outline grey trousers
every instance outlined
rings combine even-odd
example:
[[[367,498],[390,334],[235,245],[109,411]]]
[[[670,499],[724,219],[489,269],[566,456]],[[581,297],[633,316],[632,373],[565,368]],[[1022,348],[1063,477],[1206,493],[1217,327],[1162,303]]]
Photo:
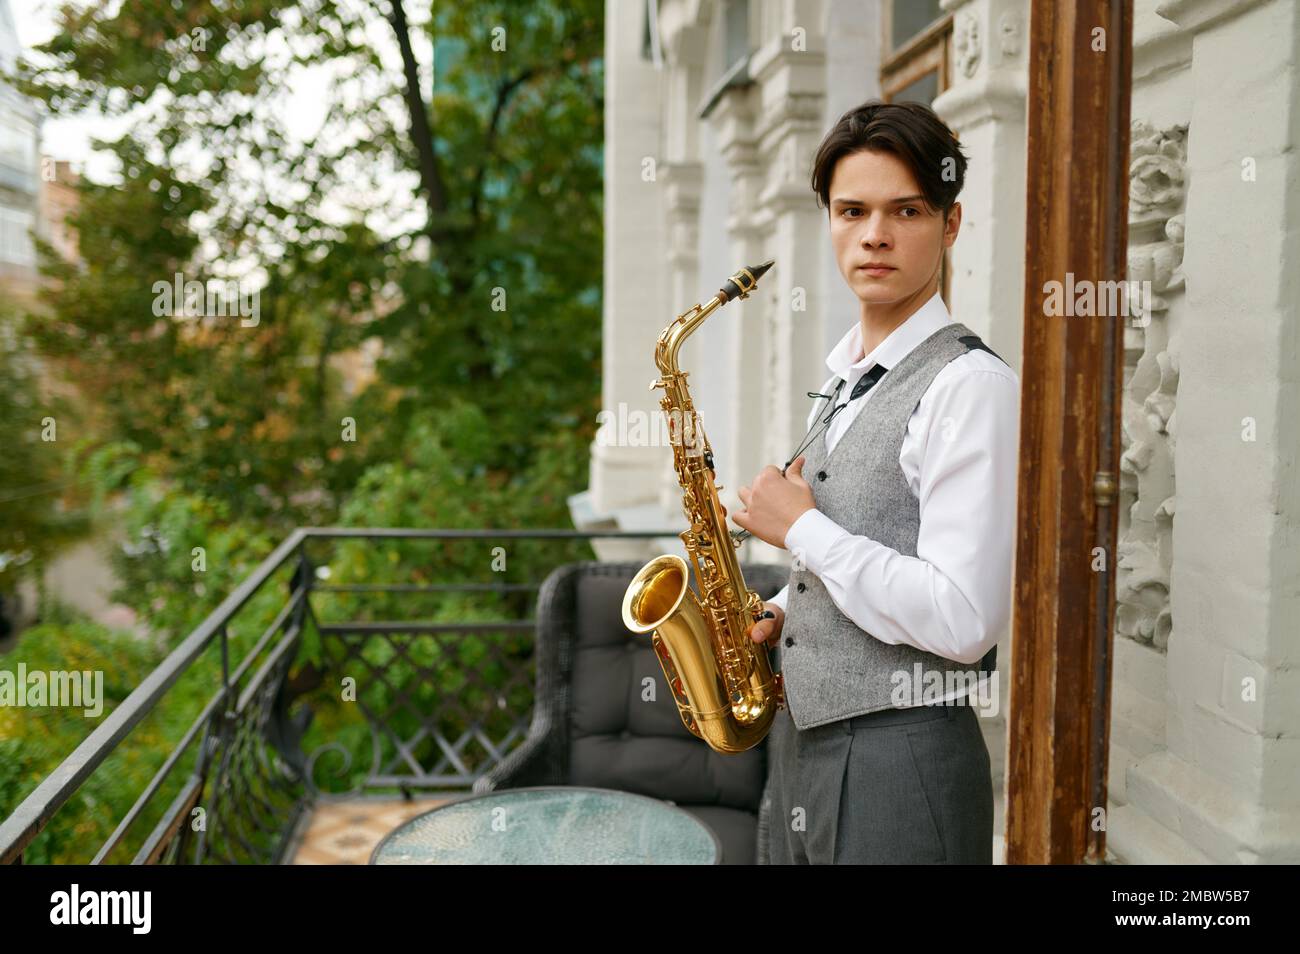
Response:
[[[769,734],[769,864],[992,864],[993,796],[989,756],[974,707],[959,703],[884,710],[799,731],[785,708],[779,710]]]

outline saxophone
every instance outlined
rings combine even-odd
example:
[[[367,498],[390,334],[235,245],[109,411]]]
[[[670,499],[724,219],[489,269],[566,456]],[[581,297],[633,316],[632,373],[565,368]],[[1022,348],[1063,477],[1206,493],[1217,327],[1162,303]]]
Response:
[[[654,359],[661,375],[649,389],[664,388],[661,406],[667,415],[670,441],[689,528],[679,535],[691,560],[700,597],[690,588],[686,561],[673,554],[664,554],[643,565],[626,589],[622,605],[623,624],[637,635],[653,631],[653,646],[685,727],[719,753],[740,753],[762,741],[784,700],[781,674],[772,671],[766,646],[754,643],[746,631],[762,616],[762,600],[744,582],[735,550],[741,544],[728,530],[725,511],[718,498],[712,449],[695,421],[693,405],[677,355],[682,344],[713,311],[735,298],[745,299],[774,261],[737,271],[705,306],[697,305],[674,319],[659,336]]]

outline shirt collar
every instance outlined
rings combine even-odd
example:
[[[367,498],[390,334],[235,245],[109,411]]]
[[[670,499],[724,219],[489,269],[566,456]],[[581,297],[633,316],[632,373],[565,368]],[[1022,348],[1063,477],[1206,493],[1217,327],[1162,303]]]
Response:
[[[855,361],[851,359],[863,350],[861,322],[857,320],[833,348],[825,360],[830,372],[850,384],[878,363],[887,369],[893,367],[923,341],[952,320],[940,294],[937,290],[934,295],[892,332],[870,353]]]

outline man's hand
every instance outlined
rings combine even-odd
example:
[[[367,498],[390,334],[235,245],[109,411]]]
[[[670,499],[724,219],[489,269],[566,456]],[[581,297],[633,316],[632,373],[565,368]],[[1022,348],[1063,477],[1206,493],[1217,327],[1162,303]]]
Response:
[[[777,644],[783,628],[785,613],[778,604],[770,602],[763,602],[764,609],[774,617],[761,619],[750,627],[749,632],[750,638],[755,642],[766,642],[769,647]]]
[[[773,464],[763,468],[754,479],[752,488],[743,485],[737,492],[745,508],[731,516],[735,523],[755,536],[778,548],[785,548],[785,538],[791,526],[807,510],[815,509],[815,501],[811,488],[800,472],[806,457],[800,455],[789,466],[784,475]]]

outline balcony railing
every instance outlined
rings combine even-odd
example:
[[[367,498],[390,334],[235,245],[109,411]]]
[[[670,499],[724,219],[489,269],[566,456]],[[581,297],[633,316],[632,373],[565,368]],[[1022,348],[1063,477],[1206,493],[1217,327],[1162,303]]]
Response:
[[[294,831],[316,800],[389,791],[468,792],[475,780],[498,764],[525,737],[532,713],[532,606],[540,583],[322,583],[307,549],[311,542],[360,538],[378,545],[400,541],[538,541],[643,540],[674,536],[674,531],[462,530],[305,528],[294,531],[0,824],[0,863],[22,863],[24,851],[57,813],[187,676],[205,678],[196,666],[206,653],[220,654],[219,685],[213,677],[202,695],[207,700],[113,831],[85,862],[180,863],[281,863]],[[323,593],[346,594],[502,594],[500,603],[521,609],[516,617],[456,621],[368,620],[321,621],[312,597]],[[302,747],[314,714],[307,702],[313,691],[336,691],[364,715],[364,728],[355,724],[306,753]],[[255,639],[234,639],[236,614],[257,599],[263,608],[283,577],[289,595]],[[333,756],[358,780],[347,793],[326,792],[317,784],[316,771]],[[361,732],[368,731],[371,763],[363,774],[350,769],[355,751],[364,750]]]

